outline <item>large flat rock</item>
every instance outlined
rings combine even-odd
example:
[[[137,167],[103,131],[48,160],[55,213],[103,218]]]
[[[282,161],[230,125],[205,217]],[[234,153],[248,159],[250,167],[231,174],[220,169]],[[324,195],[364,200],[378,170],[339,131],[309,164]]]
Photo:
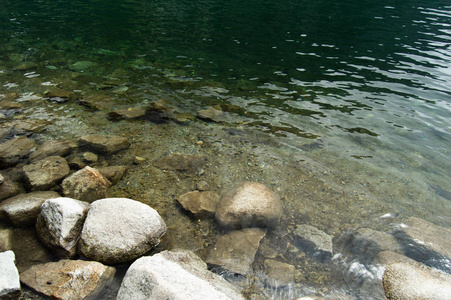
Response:
[[[64,158],[59,156],[50,156],[40,160],[31,162],[30,164],[23,167],[24,172],[33,190],[45,190],[50,189],[58,184],[69,174],[70,170],[69,166]]]
[[[127,138],[116,136],[92,135],[88,135],[80,138],[79,141],[79,147],[86,150],[101,154],[111,154],[130,147],[130,143]]]
[[[1,169],[13,166],[18,163],[20,159],[28,155],[30,151],[35,145],[33,141],[25,137],[18,137],[13,139],[12,139],[0,144],[0,169]]]

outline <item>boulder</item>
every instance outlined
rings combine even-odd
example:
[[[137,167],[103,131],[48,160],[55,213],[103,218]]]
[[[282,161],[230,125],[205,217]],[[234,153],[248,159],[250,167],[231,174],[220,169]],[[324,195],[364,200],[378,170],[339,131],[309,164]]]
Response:
[[[319,261],[323,261],[331,259],[333,254],[332,238],[324,232],[314,227],[309,225],[304,224],[298,226],[294,232],[294,239],[296,247],[301,249],[312,256]]]
[[[173,170],[195,172],[199,172],[203,168],[207,161],[207,157],[204,155],[185,154],[177,153],[174,153],[162,158],[154,163],[157,168],[169,170]]]
[[[0,229],[0,252],[8,251],[13,249],[13,231],[10,229]]]
[[[101,154],[111,154],[130,147],[130,144],[127,138],[116,136],[91,135],[80,137],[79,143],[79,147],[85,150],[90,151]]]
[[[377,231],[367,228],[360,228],[352,234],[352,240],[350,244],[350,251],[354,254],[359,255],[367,261],[371,261],[378,253],[382,251],[386,251],[401,252],[401,248],[398,242],[395,237],[387,233]]]
[[[109,166],[107,167],[98,167],[97,170],[114,185],[118,183],[123,176],[127,170],[127,167],[123,166]]]
[[[45,245],[61,257],[73,257],[76,253],[76,244],[79,238],[80,234],[86,214],[89,208],[89,203],[69,198],[60,197],[60,198],[51,199],[44,202],[37,220],[36,229],[38,236],[43,243]]]
[[[294,283],[295,277],[295,267],[289,264],[270,259],[264,262],[265,269],[268,280],[268,284],[274,287],[287,286]]]
[[[78,171],[64,179],[61,185],[65,196],[83,201],[91,202],[99,199],[106,198],[108,189],[112,184],[97,170],[86,165],[86,167]]]
[[[20,288],[19,273],[16,267],[15,262],[15,256],[13,251],[8,251],[0,253],[0,299],[9,299],[6,297],[12,297],[20,293]]]
[[[3,181],[0,185],[0,201],[14,196],[18,194],[19,194],[20,190],[19,186],[14,182],[10,180],[8,176],[3,175]]]
[[[184,194],[176,199],[182,205],[184,209],[191,212],[197,217],[204,217],[210,215],[214,215],[217,206],[219,202],[220,197],[217,193],[210,191],[202,191],[204,192],[197,191],[193,191]]]
[[[31,162],[30,164],[23,167],[24,172],[27,179],[33,191],[34,190],[46,190],[50,189],[60,183],[69,173],[70,169],[66,161],[63,157],[57,156],[51,156],[45,158],[41,160]]]
[[[39,160],[51,156],[59,156],[64,157],[70,154],[77,146],[75,142],[68,140],[48,140],[38,147],[36,151],[32,152],[29,156],[30,160]]]
[[[164,251],[149,257],[143,257],[135,261],[127,271],[119,291],[117,300],[126,300],[133,299],[137,300],[158,299],[164,299],[181,300],[188,299],[192,300],[221,299],[239,300],[244,298],[231,284],[219,276],[207,270],[207,265],[197,256],[193,252],[186,250],[175,250],[171,251]]]
[[[8,168],[17,164],[19,160],[27,156],[32,148],[35,147],[35,143],[31,140],[25,137],[18,137],[13,139],[12,139],[0,144],[0,169]]]
[[[30,193],[20,194],[8,199],[0,203],[0,219],[6,222],[10,222],[17,227],[21,227],[31,225],[35,223],[38,216],[41,210],[41,206],[46,200],[59,197],[58,193],[51,191],[38,191]]]
[[[244,275],[248,274],[251,270],[251,264],[253,263],[255,255],[259,247],[261,239],[266,235],[266,229],[256,228],[245,228],[245,229],[233,231],[220,237],[213,248],[209,251],[206,262],[214,267],[218,267],[221,269],[225,269],[231,272]]]
[[[98,262],[77,260],[61,260],[59,261],[36,265],[25,271],[20,274],[20,278],[21,282],[36,291],[54,299],[97,299],[96,297],[113,279],[116,270],[114,267],[106,266]]]
[[[250,182],[244,182],[229,191],[223,195],[216,211],[215,217],[223,227],[231,228],[260,227],[273,227],[278,225],[283,212],[282,204],[279,196],[268,188],[260,183]]]
[[[86,218],[81,235],[78,248],[79,254],[91,260],[103,262],[109,264],[115,264],[135,259],[155,246],[159,244],[161,238],[166,232],[166,225],[159,213],[147,205],[127,198],[107,198],[93,202]]]
[[[445,300],[451,299],[451,276],[445,273],[418,263],[395,262],[387,267],[383,276],[383,285],[386,297],[390,300],[399,299],[422,299]]]

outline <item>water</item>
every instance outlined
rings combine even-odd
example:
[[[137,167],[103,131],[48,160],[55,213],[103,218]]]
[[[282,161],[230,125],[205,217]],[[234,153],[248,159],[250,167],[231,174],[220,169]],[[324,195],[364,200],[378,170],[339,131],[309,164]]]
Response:
[[[136,141],[135,155],[147,156],[152,160],[169,150],[221,154],[224,160],[211,160],[218,167],[211,177],[220,190],[233,182],[245,179],[261,181],[282,193],[287,213],[281,231],[291,232],[290,226],[306,223],[318,227],[336,238],[357,226],[385,230],[403,218],[418,216],[445,227],[451,227],[450,209],[451,81],[451,6],[445,1],[331,1],[134,1],[0,1],[0,94],[21,93],[29,116],[54,121],[47,134],[56,137],[72,137],[83,131],[125,134]],[[116,107],[138,106],[162,98],[174,106],[177,113],[192,113],[217,104],[226,114],[226,124],[194,124],[187,127],[165,124],[151,132],[142,124],[108,123],[102,114],[94,112],[89,118],[77,104],[56,105],[43,100],[38,106],[28,97],[41,96],[48,87],[46,83],[77,91],[84,95],[101,91],[114,96]],[[296,267],[306,275],[296,291],[320,290],[326,286],[345,291],[350,288],[363,295],[351,279],[333,279],[333,268],[296,261]],[[185,192],[175,180],[173,189],[153,188],[144,196],[138,188],[122,187],[113,192],[147,202],[150,197],[165,198]],[[133,167],[125,181],[144,180],[152,169]],[[95,62],[94,68],[77,69],[76,63],[82,61]],[[184,247],[200,248],[187,239],[174,244]],[[178,216],[169,220],[182,225],[190,219]],[[202,139],[208,146],[200,150],[192,145]],[[148,142],[156,149],[151,155],[144,150]],[[286,240],[274,248],[284,253]],[[27,69],[18,67],[26,63],[36,65]],[[386,212],[396,217],[380,219]],[[159,134],[165,138],[157,145]],[[189,189],[191,185],[183,183],[182,187]],[[170,209],[161,203],[161,210]],[[291,264],[296,259],[286,257]]]

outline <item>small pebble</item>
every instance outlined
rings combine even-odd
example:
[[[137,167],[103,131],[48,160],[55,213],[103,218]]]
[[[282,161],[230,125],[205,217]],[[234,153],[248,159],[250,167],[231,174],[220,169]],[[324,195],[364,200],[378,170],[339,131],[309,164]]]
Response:
[[[144,162],[145,162],[146,159],[142,157],[136,156],[135,155],[134,162],[136,164],[140,164]]]

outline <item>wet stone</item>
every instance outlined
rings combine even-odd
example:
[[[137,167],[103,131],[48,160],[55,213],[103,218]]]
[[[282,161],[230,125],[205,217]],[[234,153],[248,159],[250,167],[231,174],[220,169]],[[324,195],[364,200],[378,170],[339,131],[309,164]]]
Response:
[[[14,182],[9,179],[8,177],[4,176],[3,175],[4,180],[2,184],[0,184],[0,201],[14,196],[18,194],[19,194],[20,190],[19,186]]]
[[[51,191],[37,191],[32,193],[21,194],[8,199],[0,203],[0,218],[2,221],[11,223],[17,227],[21,227],[31,225],[35,223],[38,216],[41,210],[41,206],[46,200],[59,197],[58,193]]]
[[[251,182],[243,182],[223,195],[221,199],[215,215],[221,226],[229,228],[262,227],[273,227],[278,225],[283,212],[282,204],[279,196],[267,187],[259,183]]]
[[[214,215],[218,204],[220,196],[216,193],[211,191],[202,191],[204,192],[197,191],[193,191],[184,194],[176,199],[182,205],[184,209],[191,212],[197,217],[204,217]]]
[[[53,89],[46,90],[44,94],[44,95],[50,99],[50,101],[57,102],[65,102],[73,98],[73,93],[72,91],[56,88],[51,88]]]
[[[77,146],[75,142],[68,140],[48,140],[38,147],[35,151],[30,154],[30,160],[39,160],[49,156],[59,156],[64,157],[70,154]]]
[[[379,252],[374,261],[374,263],[379,264],[386,267],[387,266],[395,262],[401,262],[412,263],[416,262],[414,260],[403,255],[392,251],[383,251]]]
[[[98,156],[95,154],[91,152],[86,152],[81,156],[83,156],[83,160],[87,163],[94,163],[98,161]]]
[[[83,201],[92,202],[98,199],[106,198],[108,189],[112,184],[96,169],[86,166],[86,167],[78,171],[64,179],[61,185],[63,192],[65,196]]]
[[[383,276],[383,284],[386,297],[390,300],[403,299],[423,299],[446,300],[451,299],[451,275],[441,272],[437,270],[418,263],[395,262],[387,267]]]
[[[45,201],[41,208],[41,211],[38,217],[36,225],[36,229],[39,239],[49,248],[55,252],[58,256],[66,258],[75,256],[76,252],[76,244],[79,238],[82,228],[84,219],[89,208],[89,203],[69,198],[59,197],[61,198],[52,199]]]
[[[252,269],[251,266],[253,262],[261,241],[266,234],[266,229],[256,228],[245,228],[245,229],[233,231],[220,237],[213,248],[210,251],[207,257],[206,262],[214,267],[212,268],[218,267],[222,269],[225,269],[231,272],[244,275],[249,273]]]
[[[352,240],[350,244],[350,251],[355,254],[360,256],[366,260],[372,260],[379,252],[383,251],[387,251],[402,252],[399,244],[395,237],[387,233],[377,231],[367,228],[361,228],[352,234]]]
[[[216,122],[220,123],[221,122],[225,122],[226,120],[225,113],[220,110],[216,109],[212,107],[206,108],[208,109],[198,111],[197,114],[198,118],[202,119],[203,120],[212,122]]]
[[[1,101],[0,102],[0,108],[3,109],[9,110],[10,109],[18,109],[22,108],[22,105],[19,103],[9,100],[3,100]]]
[[[127,138],[116,136],[90,135],[87,135],[89,136],[84,136],[80,138],[79,143],[79,147],[86,150],[101,154],[111,154],[130,147],[130,144]]]
[[[0,253],[0,299],[9,299],[6,297],[11,297],[10,299],[20,293],[20,288],[19,273],[15,264],[15,256],[13,251],[8,251]]]
[[[127,170],[127,167],[123,166],[109,166],[107,167],[98,167],[97,170],[114,185],[118,183],[123,176]]]
[[[97,110],[110,110],[114,107],[115,103],[116,103],[114,99],[108,95],[100,94],[91,94],[85,96],[81,99],[79,101],[81,104],[89,108]]]
[[[45,120],[39,120],[28,119],[24,120],[16,120],[9,122],[5,123],[4,126],[11,128],[15,135],[26,135],[28,136],[34,133],[40,133],[46,129],[50,123],[49,121]]]
[[[26,61],[16,65],[13,68],[13,70],[16,71],[20,70],[21,71],[25,70],[34,69],[38,67],[39,66],[35,63],[30,61]]]
[[[173,170],[193,172],[199,172],[205,165],[207,161],[207,157],[205,155],[185,154],[177,153],[173,153],[161,159],[154,163],[157,168],[169,170]]]
[[[12,139],[0,144],[0,169],[1,169],[13,166],[19,162],[19,160],[27,156],[32,148],[35,147],[35,143],[31,140],[25,137],[19,137]]]
[[[274,287],[287,286],[294,283],[295,277],[295,267],[292,265],[274,260],[266,260],[264,263],[266,274],[268,278],[268,283]]]
[[[93,62],[89,61],[78,61],[68,66],[69,68],[69,70],[77,72],[84,72],[91,71],[97,64]]]
[[[9,250],[13,250],[13,231],[10,229],[0,229],[0,252],[8,251]]]
[[[322,231],[314,227],[309,225],[304,224],[298,226],[294,232],[293,231],[296,246],[312,256],[319,261],[323,261],[331,259],[333,254],[332,239],[329,235]]]
[[[70,169],[66,161],[63,157],[57,156],[51,156],[40,160],[31,162],[30,164],[23,167],[24,172],[33,190],[45,190],[50,189],[60,183],[62,179],[66,177],[69,173]]]
[[[108,198],[93,202],[84,223],[78,246],[79,254],[89,259],[109,264],[117,264],[137,258],[155,246],[159,244],[161,238],[166,232],[166,225],[159,213],[147,205],[130,199],[122,198]]]
[[[129,268],[123,281],[117,297],[118,300],[141,299],[166,299],[181,300],[190,299],[194,300],[217,299],[244,300],[244,297],[228,282],[219,276],[209,271],[206,264],[196,255],[192,252],[187,250],[174,250],[170,251],[164,251],[149,257],[149,256],[138,259]]]
[[[39,292],[53,299],[89,299],[95,299],[95,296],[112,281],[116,270],[112,267],[106,266],[100,263],[91,261],[73,260],[61,260],[59,261],[36,265],[25,271],[20,274],[20,279],[22,283]]]
[[[108,117],[111,119],[115,120],[128,119],[134,119],[143,117],[146,113],[144,109],[135,107],[134,107],[122,110],[111,111],[113,112],[108,113]]]

